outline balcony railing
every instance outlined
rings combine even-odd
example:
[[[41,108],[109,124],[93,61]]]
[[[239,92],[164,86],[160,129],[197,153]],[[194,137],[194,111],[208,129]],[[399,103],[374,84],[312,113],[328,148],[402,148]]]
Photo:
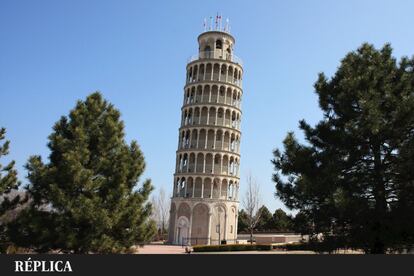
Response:
[[[243,64],[242,59],[233,54],[224,53],[224,56],[222,53],[218,53],[213,51],[200,51],[199,53],[188,58],[187,63],[189,63],[197,60],[208,59],[221,59],[233,62],[242,66]]]

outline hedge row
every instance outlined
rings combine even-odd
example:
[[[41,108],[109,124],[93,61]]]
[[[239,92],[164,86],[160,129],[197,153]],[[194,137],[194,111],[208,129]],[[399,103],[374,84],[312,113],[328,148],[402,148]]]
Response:
[[[327,243],[321,243],[312,242],[308,243],[296,243],[275,245],[265,244],[238,244],[216,245],[199,245],[193,246],[194,252],[209,252],[232,251],[258,251],[275,250],[298,251],[303,251],[326,252],[333,252],[340,247]]]
[[[195,252],[211,252],[230,251],[259,251],[272,250],[272,246],[263,244],[259,245],[253,244],[228,244],[226,245],[199,245],[193,246],[194,253]]]
[[[336,244],[317,242],[311,242],[303,243],[299,242],[299,243],[284,244],[278,245],[273,245],[272,248],[274,250],[298,251],[312,251],[320,253],[325,253],[323,252],[329,253],[333,252],[339,249],[340,248],[345,248],[344,246],[340,246]]]

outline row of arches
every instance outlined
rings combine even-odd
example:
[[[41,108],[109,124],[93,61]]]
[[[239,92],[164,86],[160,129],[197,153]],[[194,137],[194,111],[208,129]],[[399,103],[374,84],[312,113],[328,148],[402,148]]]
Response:
[[[200,177],[195,178],[191,177],[180,177],[175,179],[174,186],[174,193],[175,197],[194,198],[220,199],[225,200],[231,200],[236,201],[238,198],[239,187],[239,183],[236,181],[225,179],[214,178],[206,177],[203,179]]]
[[[239,172],[239,158],[230,154],[210,153],[198,153],[182,153],[178,154],[176,161],[176,173],[201,173],[227,175],[237,176]]]
[[[238,153],[240,149],[240,133],[233,131],[227,131],[212,129],[194,129],[190,130],[189,129],[181,131],[180,135],[178,149],[212,149],[219,150],[236,152]]]
[[[219,63],[202,63],[200,64],[196,64],[192,65],[187,68],[187,74],[186,83],[189,83],[201,81],[218,81],[227,82],[241,86],[242,82],[242,70],[236,66]]]
[[[240,129],[241,119],[241,115],[239,111],[230,108],[216,107],[210,107],[205,106],[201,107],[188,107],[183,109],[182,114],[182,119],[181,126],[194,125],[213,125],[218,126],[231,127],[236,129]]]
[[[214,49],[223,49],[223,41],[220,39],[216,39],[214,43],[214,45],[212,45],[208,44],[204,45],[204,51],[209,50],[211,50],[211,46],[213,46]],[[231,48],[226,48],[229,49]]]
[[[213,51],[212,48],[208,45],[203,48],[203,50],[199,50],[199,59],[224,59],[226,60],[241,64],[238,62],[233,57],[231,48],[229,47],[225,50],[224,51],[221,47],[219,48],[215,48]],[[216,45],[220,46],[220,42]]]
[[[240,109],[241,107],[241,99],[242,93],[240,90],[233,88],[229,86],[219,85],[210,85],[200,85],[187,88],[185,92],[184,104],[203,103],[219,103],[234,106]]]
[[[191,202],[173,202],[171,204],[170,213],[169,236],[169,242],[176,244],[187,244],[191,245],[202,244],[212,244],[219,243],[223,240],[231,239],[227,242],[232,243],[237,237],[237,221],[238,213],[237,206],[234,204],[229,206],[220,201],[214,204],[208,204],[200,202],[193,205]]]

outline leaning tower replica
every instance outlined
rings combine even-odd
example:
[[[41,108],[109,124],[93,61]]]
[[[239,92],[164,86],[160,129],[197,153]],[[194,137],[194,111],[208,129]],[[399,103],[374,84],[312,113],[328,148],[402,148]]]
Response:
[[[184,87],[182,112],[178,147],[176,154],[176,165],[174,177],[174,185],[170,213],[169,242],[175,244],[207,244],[234,243],[237,238],[237,229],[239,197],[240,130],[241,114],[242,82],[243,69],[241,60],[233,54],[235,39],[229,32],[228,26],[221,28],[221,19],[216,18],[215,29],[211,26],[198,36],[199,52],[188,60],[186,68],[186,83]]]

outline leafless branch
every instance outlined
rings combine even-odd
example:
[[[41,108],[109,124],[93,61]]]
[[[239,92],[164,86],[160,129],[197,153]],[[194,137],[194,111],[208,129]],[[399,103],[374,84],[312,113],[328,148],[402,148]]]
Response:
[[[250,232],[251,240],[252,241],[253,232],[256,226],[259,221],[261,214],[260,209],[261,203],[260,186],[257,182],[252,176],[250,172],[247,177],[246,185],[247,183],[247,189],[244,197],[242,201],[243,208],[244,208],[247,215],[247,220],[248,228]]]

